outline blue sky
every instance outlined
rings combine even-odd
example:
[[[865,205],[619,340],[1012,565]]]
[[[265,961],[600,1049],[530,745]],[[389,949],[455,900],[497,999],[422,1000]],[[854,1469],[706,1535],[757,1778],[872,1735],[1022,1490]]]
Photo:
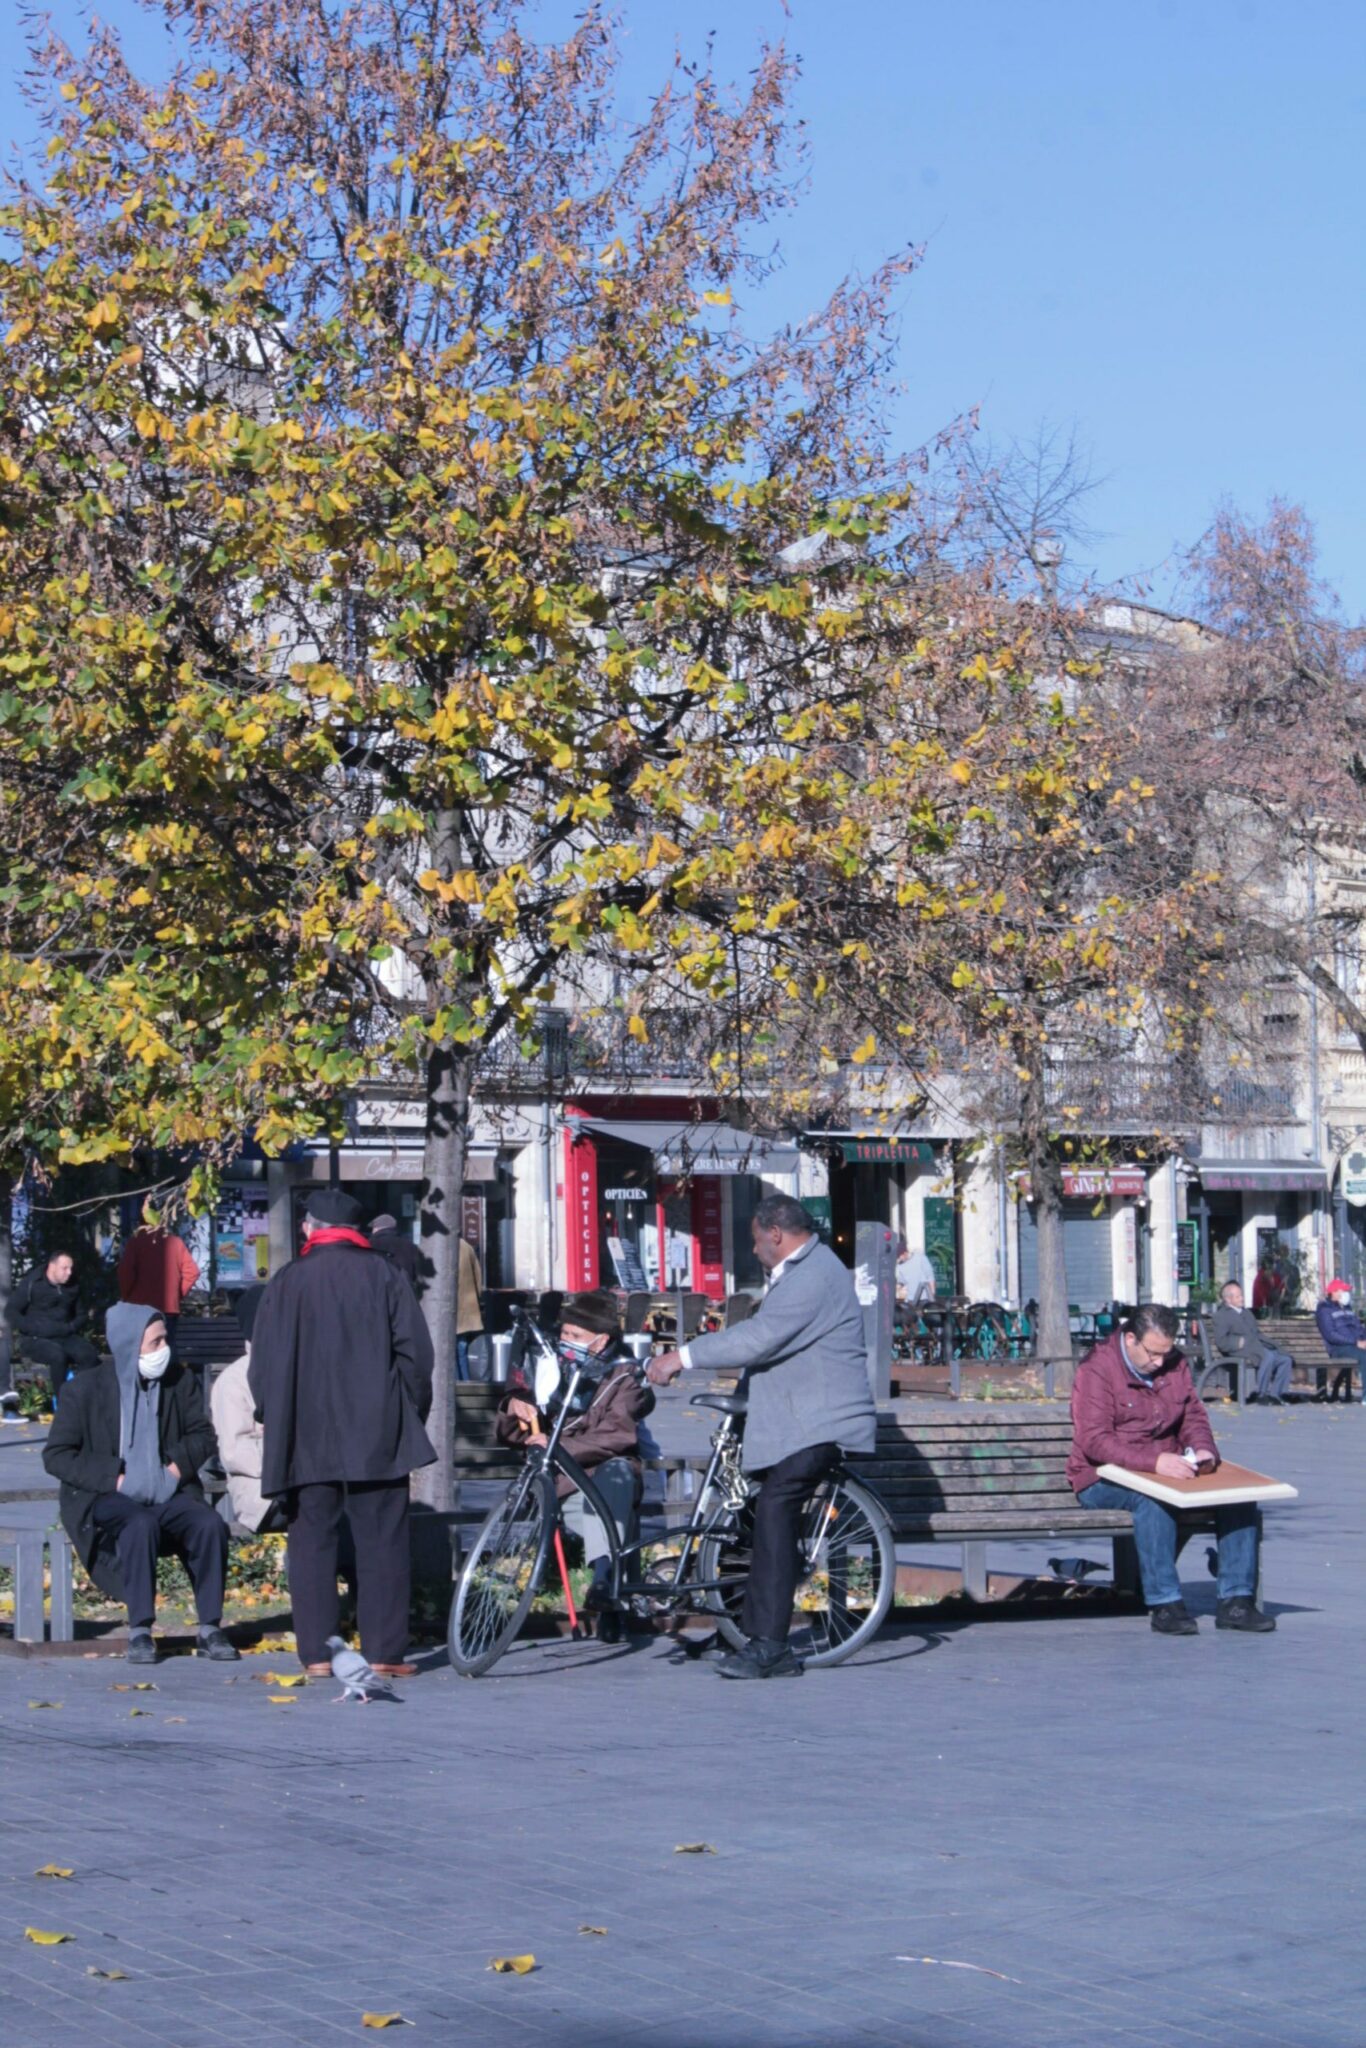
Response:
[[[1106,582],[1139,577],[1159,600],[1171,594],[1174,562],[1224,496],[1255,513],[1273,493],[1303,502],[1319,531],[1324,571],[1354,615],[1366,609],[1366,22],[1361,0],[873,0],[623,0],[623,109],[629,116],[666,72],[675,43],[696,55],[713,29],[721,74],[742,79],[760,39],[783,37],[804,62],[797,100],[812,152],[808,187],[783,229],[785,266],[746,311],[758,324],[799,316],[819,304],[846,269],[869,270],[883,253],[907,241],[926,244],[923,267],[905,292],[897,429],[912,444],[974,405],[994,438],[1029,437],[1043,420],[1077,426],[1107,480],[1089,507],[1101,535],[1085,562]],[[155,69],[165,41],[126,0],[104,8]],[[0,109],[10,136],[24,136],[31,123],[8,76]],[[73,38],[88,12],[55,0],[53,18]],[[550,26],[571,16],[569,0],[548,0],[541,17]]]

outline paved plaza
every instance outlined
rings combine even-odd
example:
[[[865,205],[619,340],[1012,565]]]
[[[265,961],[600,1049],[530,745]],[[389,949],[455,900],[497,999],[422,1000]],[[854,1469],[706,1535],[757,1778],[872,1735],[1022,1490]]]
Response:
[[[1313,1408],[1219,1419],[1226,1450],[1298,1483],[1302,1501],[1271,1516],[1266,1588],[1280,1631],[1266,1640],[1215,1634],[1201,1542],[1185,1562],[1201,1638],[1162,1641],[1131,1615],[1078,1614],[894,1630],[853,1668],[765,1686],[730,1686],[660,1641],[627,1651],[561,1643],[523,1647],[485,1681],[457,1681],[435,1655],[398,1706],[332,1705],[334,1685],[313,1685],[277,1705],[255,1674],[291,1661],[250,1657],[232,1670],[181,1657],[156,1669],[154,1694],[111,1689],[141,1675],[111,1658],[0,1656],[4,1786],[0,1887],[0,1991],[6,2048],[318,2048],[364,2035],[362,2013],[403,2013],[414,2043],[683,2048],[1092,2048],[1360,2048],[1366,2037],[1360,1711],[1366,1614],[1365,1414]],[[535,1954],[530,1975],[490,1973],[491,1958]],[[27,1927],[72,1935],[58,1947],[26,1942]],[[74,1870],[69,1882],[33,1877],[48,1862]]]

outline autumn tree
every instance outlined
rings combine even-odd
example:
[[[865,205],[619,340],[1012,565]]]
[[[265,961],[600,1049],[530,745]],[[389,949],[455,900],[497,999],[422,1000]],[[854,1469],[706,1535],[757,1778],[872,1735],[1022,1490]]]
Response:
[[[39,54],[56,88],[46,182],[13,193],[0,286],[8,333],[0,456],[0,662],[10,685],[0,718],[7,796],[31,827],[20,939],[5,964],[15,1122],[39,1100],[60,1153],[112,1152],[152,1127],[182,1144],[227,1144],[249,1119],[268,1148],[310,1127],[360,1074],[422,1079],[429,1104],[421,1224],[430,1319],[444,1359],[454,1343],[455,1215],[480,1057],[506,1033],[533,1033],[538,1005],[609,958],[709,998],[731,975],[735,934],[794,925],[801,905],[789,889],[754,903],[736,820],[812,852],[841,828],[817,742],[849,724],[901,628],[888,612],[908,470],[885,452],[879,411],[889,293],[909,259],[841,289],[823,314],[766,342],[745,333],[740,301],[763,276],[767,225],[789,196],[788,59],[768,49],[739,98],[680,66],[629,132],[614,119],[612,35],[592,8],[563,44],[535,42],[518,0],[367,0],[293,10],[166,0],[189,60],[164,87],[144,84],[103,31],[79,57],[51,42]],[[445,1374],[432,1427],[450,1447]]]

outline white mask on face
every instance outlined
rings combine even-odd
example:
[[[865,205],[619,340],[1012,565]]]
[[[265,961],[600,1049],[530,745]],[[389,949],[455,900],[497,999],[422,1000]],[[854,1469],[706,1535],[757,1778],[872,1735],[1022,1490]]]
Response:
[[[140,1354],[139,1373],[148,1380],[159,1380],[165,1373],[171,1360],[171,1352],[168,1344],[163,1344],[154,1350]]]

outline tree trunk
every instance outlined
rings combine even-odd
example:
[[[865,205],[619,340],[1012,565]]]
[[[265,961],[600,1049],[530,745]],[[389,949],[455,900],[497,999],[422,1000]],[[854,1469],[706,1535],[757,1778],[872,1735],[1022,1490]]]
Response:
[[[1030,1180],[1030,1193],[1035,1213],[1038,1272],[1038,1356],[1042,1361],[1070,1362],[1072,1355],[1067,1277],[1065,1263],[1062,1171],[1051,1144],[1045,1112],[1043,1074],[1038,1071],[1025,1086],[1022,1101],[1022,1133]]]
[[[7,1307],[13,1279],[12,1203],[13,1179],[9,1172],[0,1170],[0,1391],[11,1391],[13,1383],[13,1359],[10,1327],[4,1320],[4,1312]]]
[[[413,1475],[413,1497],[442,1513],[454,1508],[455,1375],[461,1194],[465,1175],[473,1057],[463,1049],[446,1046],[433,1049],[427,1061],[427,1114],[419,1229],[420,1248],[430,1270],[425,1282],[422,1304],[435,1355],[432,1407],[427,1426],[438,1460]]]

